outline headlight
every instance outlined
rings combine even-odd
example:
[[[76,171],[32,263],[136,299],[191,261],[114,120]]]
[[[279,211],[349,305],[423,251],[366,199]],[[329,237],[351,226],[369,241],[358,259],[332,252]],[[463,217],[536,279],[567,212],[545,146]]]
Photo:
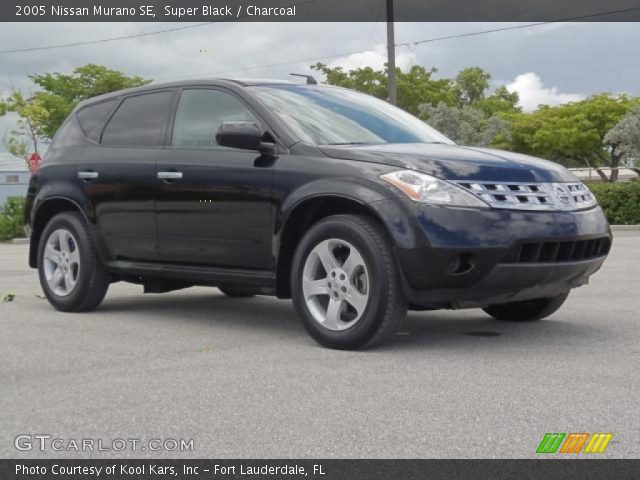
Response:
[[[426,174],[410,170],[401,170],[379,176],[383,180],[389,183],[397,188],[414,201],[431,204],[470,207],[489,207],[489,205],[473,194],[453,184]]]

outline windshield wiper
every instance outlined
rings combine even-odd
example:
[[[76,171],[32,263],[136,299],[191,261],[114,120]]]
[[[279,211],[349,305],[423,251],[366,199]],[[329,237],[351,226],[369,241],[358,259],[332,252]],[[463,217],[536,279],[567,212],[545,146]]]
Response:
[[[351,145],[367,145],[371,143],[369,142],[337,142],[339,143],[335,143],[325,144],[328,145],[334,146]]]

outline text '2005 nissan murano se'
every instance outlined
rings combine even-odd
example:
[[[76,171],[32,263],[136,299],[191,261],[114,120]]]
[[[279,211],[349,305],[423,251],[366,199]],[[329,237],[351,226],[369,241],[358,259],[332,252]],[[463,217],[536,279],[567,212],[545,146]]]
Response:
[[[82,102],[62,125],[29,187],[26,216],[31,232],[29,264],[38,270],[41,284],[50,303],[58,310],[80,312],[97,308],[111,282],[124,281],[142,284],[145,292],[159,293],[195,285],[213,285],[232,298],[261,294],[291,299],[309,334],[323,346],[346,349],[371,347],[393,334],[409,309],[480,308],[500,321],[530,321],[549,316],[561,306],[571,289],[584,284],[600,268],[611,247],[611,232],[600,207],[586,186],[560,165],[516,153],[459,146],[415,117],[381,100],[343,88],[278,81],[209,80],[153,85],[109,94]]]

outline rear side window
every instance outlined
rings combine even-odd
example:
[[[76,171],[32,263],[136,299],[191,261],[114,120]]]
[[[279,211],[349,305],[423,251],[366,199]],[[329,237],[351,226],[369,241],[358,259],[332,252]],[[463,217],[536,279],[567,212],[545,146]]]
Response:
[[[93,138],[96,131],[102,124],[111,110],[114,106],[116,101],[114,99],[86,106],[77,113],[78,119],[82,129],[87,137]]]
[[[173,92],[167,91],[139,95],[126,98],[118,108],[105,128],[102,137],[101,144],[121,146],[157,146],[161,145]]]
[[[233,96],[219,90],[201,89],[184,90],[181,96],[175,119],[172,138],[172,145],[182,147],[210,147],[218,145],[215,138],[218,129],[223,122],[240,121],[261,124],[242,102]]]

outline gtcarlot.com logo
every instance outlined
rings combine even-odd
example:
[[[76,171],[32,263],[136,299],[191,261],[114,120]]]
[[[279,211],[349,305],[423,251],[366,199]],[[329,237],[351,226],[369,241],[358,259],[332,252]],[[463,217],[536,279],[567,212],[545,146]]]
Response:
[[[604,453],[613,436],[613,433],[545,433],[535,453],[544,454],[552,454],[556,453],[569,454],[587,453],[596,454]]]
[[[194,439],[153,438],[147,440],[136,438],[118,438],[107,440],[100,438],[61,438],[46,434],[20,434],[14,438],[14,445],[17,450],[24,451],[38,450],[43,451],[65,451],[69,452],[108,451],[194,451]]]

